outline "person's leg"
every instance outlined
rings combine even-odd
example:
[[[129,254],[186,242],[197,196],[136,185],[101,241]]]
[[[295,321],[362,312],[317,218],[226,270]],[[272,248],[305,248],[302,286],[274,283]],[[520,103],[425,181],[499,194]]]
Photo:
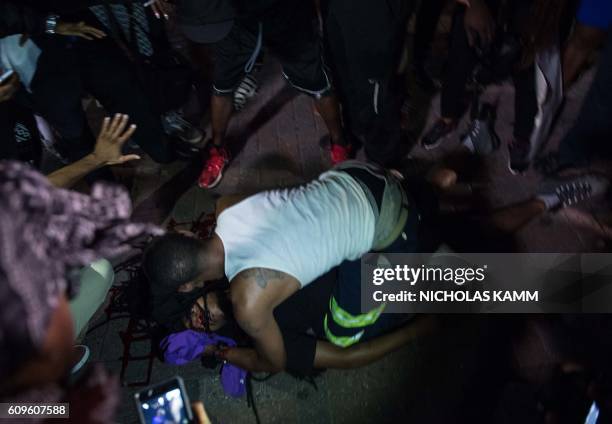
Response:
[[[531,149],[530,142],[535,123],[535,119],[538,112],[538,103],[537,99],[534,64],[517,71],[513,76],[515,88],[515,101],[514,105],[515,115],[515,120],[513,134],[513,138],[509,145],[510,159],[509,164],[510,170],[516,173],[524,172],[529,166],[530,162],[529,157]]]
[[[515,89],[515,101],[514,105],[515,119],[513,134],[516,139],[529,140],[534,127],[534,120],[538,110],[538,106],[535,87],[535,74],[534,65],[518,70],[513,77]]]
[[[519,230],[538,216],[542,214],[547,210],[546,205],[541,199],[531,199],[526,201],[498,209],[491,214],[485,221],[486,225],[489,225],[498,230],[508,233],[513,233]]]
[[[333,60],[343,105],[345,121],[351,132],[363,140],[367,158],[384,166],[392,166],[402,157],[401,146],[402,138],[400,108],[403,90],[399,86],[399,80],[395,73],[400,60],[406,21],[412,2],[388,2],[384,4],[375,1],[353,2],[342,0],[333,0],[330,5],[327,23],[328,46]]]
[[[254,64],[262,47],[260,42],[258,48],[259,26],[258,21],[248,20],[237,20],[229,34],[222,40],[214,45],[213,95],[211,100],[212,140],[213,144],[218,147],[223,147],[226,133],[232,113],[232,100],[235,89],[247,71],[250,63]]]
[[[599,150],[607,150],[608,154],[611,150],[609,142],[612,132],[612,84],[612,31],[610,31],[604,48],[601,55],[597,72],[574,125],[562,140],[559,149],[559,167],[574,166],[578,167],[588,165],[595,152]]]
[[[281,6],[267,17],[263,23],[266,44],[279,56],[283,69],[283,75],[290,84],[299,91],[313,97],[317,110],[323,119],[328,130],[332,146],[332,162],[334,146],[346,146],[342,128],[339,105],[335,93],[332,92],[331,81],[324,67],[320,42],[317,35],[312,26],[312,20],[315,16],[314,4],[306,2],[290,2],[285,6]]]
[[[339,105],[336,95],[328,95],[313,99],[317,110],[323,119],[328,130],[332,144],[346,145],[346,142],[343,136],[343,132],[341,122]]]
[[[105,300],[108,292],[114,281],[114,273],[111,263],[104,259],[101,259],[82,269],[80,276],[80,287],[78,295],[70,301],[70,308],[74,323],[75,335],[79,335],[92,317]]]
[[[245,74],[251,71],[260,53],[262,36],[258,22],[253,20],[236,20],[230,33],[222,40],[214,45],[215,60],[213,75],[213,87],[211,99],[211,116],[212,140],[204,167],[198,180],[198,186],[207,189],[213,188],[222,180],[223,172],[230,159],[230,154],[225,145],[225,138],[230,119],[233,111],[233,98],[235,90],[243,78]]]
[[[440,101],[440,117],[432,127],[423,135],[421,143],[427,149],[432,149],[439,145],[443,140],[455,130],[457,123],[465,111],[465,88],[478,58],[469,43],[464,24],[465,12],[465,7],[457,5],[458,11],[454,14],[450,38],[449,54],[447,61],[447,69],[443,80]]]
[[[324,319],[324,332],[328,341],[339,347],[346,348],[359,342],[381,334],[394,328],[406,322],[410,318],[402,314],[384,314],[385,304],[366,312],[361,312],[361,260],[343,262],[338,268],[337,279],[332,296],[329,301],[329,310]]]
[[[45,47],[38,63],[37,69],[31,84],[31,93],[28,97],[36,113],[44,117],[60,136],[59,147],[62,154],[71,162],[78,160],[92,151],[95,144],[95,139],[87,123],[86,117],[81,104],[82,90],[82,83],[74,55],[63,46],[53,43],[49,43]]]
[[[448,66],[443,83],[441,95],[441,118],[447,122],[453,122],[459,119],[463,115],[465,103],[464,98],[466,84],[477,60],[473,49],[470,47],[464,25],[465,9],[459,5],[459,10],[454,14],[450,38],[449,55],[447,60]]]
[[[443,0],[428,0],[422,1],[417,13],[415,21],[414,43],[413,50],[413,66],[418,80],[421,85],[426,84],[426,87],[433,88],[432,82],[425,70],[425,64],[430,51],[432,42],[436,31],[438,21],[446,2]]]
[[[216,148],[224,147],[224,142],[226,133],[233,110],[233,102],[231,96],[214,94],[211,97],[211,117],[212,139],[212,143]]]
[[[601,175],[593,174],[584,174],[577,177],[544,181],[539,188],[537,196],[528,200],[503,207],[495,210],[482,220],[481,225],[506,233],[511,234],[518,231],[534,219],[547,211],[553,211],[595,198],[607,192],[610,186],[610,181]]]

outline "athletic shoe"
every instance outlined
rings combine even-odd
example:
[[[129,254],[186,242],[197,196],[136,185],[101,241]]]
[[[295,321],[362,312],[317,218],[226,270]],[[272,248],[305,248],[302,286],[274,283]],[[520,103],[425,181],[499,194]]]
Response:
[[[87,362],[90,356],[90,350],[87,346],[83,345],[75,345],[71,354],[71,365],[70,374],[73,375],[79,372]]]
[[[488,155],[499,148],[500,142],[499,138],[496,133],[494,128],[495,120],[495,111],[492,105],[483,105],[476,118],[471,122],[467,132],[463,137],[461,143],[473,153],[483,156]]]
[[[513,139],[509,144],[509,170],[514,174],[520,174],[525,172],[529,168],[530,164],[529,156],[531,148],[529,141],[523,140]]]
[[[606,177],[592,173],[572,178],[560,179],[548,179],[543,182],[539,191],[537,198],[544,202],[548,210],[554,210],[573,205],[582,201],[590,199],[604,194],[610,186],[610,182]]]
[[[198,184],[201,188],[210,189],[218,185],[222,178],[224,169],[229,162],[230,157],[226,149],[222,147],[216,147],[214,146],[209,149],[209,154],[204,166],[204,167],[198,180]]]
[[[449,135],[454,131],[456,127],[456,123],[452,122],[448,123],[441,119],[439,119],[425,135],[422,139],[421,145],[426,149],[430,150],[436,147]]]
[[[234,93],[233,102],[234,109],[238,111],[242,110],[245,106],[247,102],[257,94],[258,84],[257,79],[251,74],[247,74],[240,83],[236,89]]]
[[[168,136],[173,137],[190,144],[198,144],[204,137],[204,133],[198,128],[185,120],[181,112],[177,111],[170,111],[163,115],[162,116],[162,124],[164,131]]]
[[[331,147],[330,152],[332,165],[335,165],[350,159],[353,153],[352,145],[350,144],[343,145],[337,144],[332,144]]]

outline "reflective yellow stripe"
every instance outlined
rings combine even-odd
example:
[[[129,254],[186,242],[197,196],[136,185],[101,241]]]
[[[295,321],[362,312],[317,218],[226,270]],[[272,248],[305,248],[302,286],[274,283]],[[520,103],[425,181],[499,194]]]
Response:
[[[364,334],[364,330],[361,331],[353,336],[345,337],[339,336],[335,336],[331,331],[328,326],[328,317],[326,313],[324,320],[324,328],[326,335],[327,339],[333,344],[340,347],[345,348],[350,346],[358,342]]]
[[[334,322],[345,328],[355,328],[368,326],[374,323],[379,317],[387,305],[384,303],[378,307],[364,314],[357,315],[353,315],[341,308],[333,296],[330,298],[330,306],[329,306]]]

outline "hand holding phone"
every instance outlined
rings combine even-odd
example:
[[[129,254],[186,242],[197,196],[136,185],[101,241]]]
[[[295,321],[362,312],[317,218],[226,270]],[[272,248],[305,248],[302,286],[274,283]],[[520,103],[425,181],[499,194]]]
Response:
[[[0,84],[2,84],[11,77],[14,73],[15,72],[11,69],[8,69],[0,75]]]
[[[141,424],[166,424],[170,423],[181,424],[189,424],[194,423],[194,415],[181,377],[177,376],[169,380],[156,384],[137,393],[134,396]]]
[[[0,103],[8,100],[12,98],[19,88],[20,84],[19,78],[17,74],[12,70],[6,70],[0,77]]]

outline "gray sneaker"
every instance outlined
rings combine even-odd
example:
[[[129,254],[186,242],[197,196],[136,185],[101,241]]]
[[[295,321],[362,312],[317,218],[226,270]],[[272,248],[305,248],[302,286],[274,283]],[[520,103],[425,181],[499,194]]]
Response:
[[[162,116],[162,123],[164,131],[168,136],[177,138],[186,143],[193,144],[197,144],[201,142],[204,137],[204,132],[186,120],[180,111],[170,111],[163,115]]]
[[[473,153],[483,156],[489,155],[499,148],[500,144],[500,140],[496,133],[494,128],[495,120],[495,108],[491,105],[483,104],[476,118],[472,120],[467,132],[463,136],[461,141],[464,146]]]
[[[597,197],[606,193],[610,186],[610,180],[602,175],[592,174],[586,174],[576,177],[560,179],[548,179],[543,182],[538,192],[537,198],[541,200],[545,203],[548,210],[555,210],[573,205],[583,201]]]
[[[233,104],[236,111],[242,110],[246,105],[248,101],[254,97],[257,93],[258,88],[258,84],[257,80],[253,74],[247,74],[240,83],[236,89],[234,93]]]

